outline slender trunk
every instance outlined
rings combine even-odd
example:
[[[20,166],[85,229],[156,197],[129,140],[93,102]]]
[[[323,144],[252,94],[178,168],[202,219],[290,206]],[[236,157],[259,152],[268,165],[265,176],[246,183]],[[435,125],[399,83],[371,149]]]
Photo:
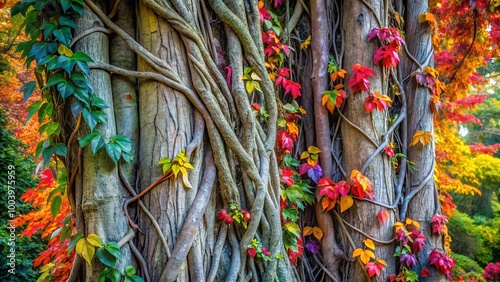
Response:
[[[405,212],[405,205],[409,205],[406,216],[421,223],[421,231],[426,237],[425,246],[418,255],[418,263],[413,269],[420,275],[422,268],[427,267],[429,254],[435,247],[443,253],[443,237],[432,235],[430,222],[434,214],[438,213],[440,210],[436,187],[433,179],[435,156],[435,147],[434,143],[424,146],[418,144],[408,148],[408,159],[416,164],[418,170],[412,171],[409,175],[409,180],[402,211]],[[408,50],[422,66],[433,66],[432,30],[426,25],[417,23],[419,15],[428,11],[428,1],[408,1],[406,5],[406,22],[405,33],[413,35],[407,39]],[[430,104],[431,95],[428,89],[417,85],[415,78],[410,78],[405,86],[408,104],[408,140],[411,140],[417,130],[434,132],[433,119]],[[404,73],[409,75],[416,71],[423,71],[410,60],[402,60]],[[428,279],[432,281],[445,281],[445,277],[437,271],[432,271]],[[413,198],[409,197],[414,194]],[[415,195],[414,193],[420,189]]]
[[[375,72],[375,76],[370,79],[370,92],[378,91],[382,94],[387,94],[387,89],[384,82],[385,77],[380,65],[373,65],[373,58],[374,50],[379,47],[376,41],[367,41],[369,32],[374,28],[378,28],[376,17],[381,18],[385,17],[382,1],[366,1],[374,10],[369,9],[360,1],[344,1],[343,12],[345,35],[344,39],[345,53],[343,68],[350,72],[354,64],[359,64],[372,68]],[[357,126],[379,145],[387,129],[387,111],[380,112],[376,110],[369,114],[364,110],[365,98],[369,96],[367,92],[352,93],[351,89],[347,88],[348,97],[343,111],[347,119]],[[345,221],[377,239],[383,241],[390,241],[393,236],[392,226],[398,215],[389,209],[390,218],[384,227],[376,219],[376,215],[383,208],[365,201],[355,201],[354,205],[346,212]],[[345,121],[342,121],[341,127],[343,146],[343,159],[346,172],[349,177],[352,170],[361,170],[365,162],[376,148],[359,130],[354,128]],[[394,173],[389,158],[381,152],[371,163],[366,170],[365,174],[373,183],[375,200],[385,204],[392,205],[395,199],[393,179]],[[367,281],[366,270],[361,268],[359,262],[347,263],[346,274],[349,281]],[[392,262],[395,245],[391,244],[375,244],[375,257]],[[347,247],[347,253],[351,255],[355,248],[363,247],[362,242],[367,237],[351,229],[350,235],[355,245]],[[380,276],[381,281],[387,280],[389,275],[396,272],[396,263],[389,263]]]

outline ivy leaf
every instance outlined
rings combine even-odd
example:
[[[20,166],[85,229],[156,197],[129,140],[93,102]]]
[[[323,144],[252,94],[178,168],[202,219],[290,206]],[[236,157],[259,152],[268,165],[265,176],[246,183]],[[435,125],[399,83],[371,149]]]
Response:
[[[104,248],[99,248],[96,253],[99,260],[105,265],[109,267],[115,267],[117,259],[109,252]]]
[[[296,237],[300,237],[300,228],[297,223],[293,222],[288,222],[283,225],[283,230],[287,232],[296,236]]]
[[[342,213],[343,212],[350,208],[353,204],[354,202],[352,197],[348,195],[346,196],[344,196],[339,199],[340,212]]]
[[[362,241],[368,249],[369,247],[370,249],[375,250],[375,246],[373,240],[372,240],[368,238]]]
[[[294,222],[297,221],[298,217],[298,210],[293,208],[283,208],[281,212],[284,220],[290,220]]]
[[[51,203],[51,205],[50,211],[51,211],[52,218],[55,218],[59,212],[62,202],[62,198],[60,196],[55,196]]]
[[[22,102],[23,103],[25,103],[31,96],[36,86],[36,82],[34,81],[29,81],[20,88],[20,91],[24,92],[24,96]]]
[[[365,265],[369,262],[370,258],[371,258],[375,259],[375,255],[372,251],[368,250],[364,250],[360,248],[357,248],[353,253],[352,257],[357,257],[359,256],[361,260]]]
[[[74,235],[70,242],[68,246],[67,253],[70,254],[73,249],[74,249],[76,245],[79,241],[80,239],[84,237],[84,235],[80,233],[78,233]]]
[[[311,36],[308,36],[305,41],[300,44],[300,49],[307,49],[309,47],[311,40]]]
[[[64,26],[66,26],[74,29],[75,27],[76,29],[76,24],[74,20],[74,19],[69,16],[60,16],[58,20],[59,25]]]
[[[121,156],[122,151],[119,145],[118,145],[114,143],[110,143],[106,144],[106,150],[109,156],[113,161],[115,164],[116,165]]]
[[[84,147],[92,141],[96,136],[100,135],[100,132],[92,132],[80,138],[79,143],[81,147]]]
[[[108,242],[104,247],[110,254],[116,258],[116,259],[121,260],[122,255],[121,254],[120,248],[117,243],[113,242]]]
[[[61,27],[63,28],[54,30],[53,34],[56,39],[63,44],[67,46],[70,46],[71,38],[72,38],[71,29],[68,27]]]
[[[27,107],[28,115],[24,123],[26,124],[31,118],[36,113],[37,113],[40,107],[40,105],[42,101],[35,101],[37,102],[33,102],[31,105]]]
[[[85,238],[82,238],[77,242],[76,247],[76,251],[81,257],[85,259],[90,266],[92,266],[92,264],[91,263],[95,253],[95,248],[93,245],[89,244]]]
[[[95,234],[89,234],[86,239],[88,243],[88,244],[92,245],[96,247],[102,247],[102,243],[100,238]]]

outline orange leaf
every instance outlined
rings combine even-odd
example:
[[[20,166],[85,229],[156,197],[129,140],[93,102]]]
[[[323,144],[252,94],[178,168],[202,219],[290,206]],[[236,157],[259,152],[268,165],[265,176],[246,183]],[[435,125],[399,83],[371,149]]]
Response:
[[[413,146],[420,142],[423,146],[430,144],[433,137],[433,135],[431,132],[427,131],[418,130],[414,135],[410,144],[410,146]]]
[[[322,206],[324,211],[330,211],[335,205],[336,201],[332,200],[328,197],[323,197],[322,200]]]
[[[307,226],[303,228],[303,236],[308,236],[312,234],[313,232],[313,228],[309,226]]]
[[[309,47],[311,40],[311,36],[308,36],[306,40],[300,44],[300,49],[307,49]]]
[[[345,211],[350,208],[353,204],[354,202],[351,196],[349,195],[345,195],[347,196],[342,197],[339,199],[340,211],[341,213]]]
[[[287,125],[288,132],[292,134],[297,135],[299,134],[299,130],[296,124],[292,122],[288,122]]]
[[[321,240],[323,236],[323,231],[318,227],[314,227],[313,230],[313,235],[316,239]]]

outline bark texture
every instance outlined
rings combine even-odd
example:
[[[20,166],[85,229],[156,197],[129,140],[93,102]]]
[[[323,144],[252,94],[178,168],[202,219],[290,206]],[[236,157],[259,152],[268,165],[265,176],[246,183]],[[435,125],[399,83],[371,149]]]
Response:
[[[345,1],[343,6],[344,18],[343,26],[346,31],[344,39],[345,54],[343,64],[344,69],[351,72],[354,64],[359,64],[372,68],[375,72],[375,76],[370,79],[370,92],[378,91],[382,94],[387,94],[388,89],[384,81],[388,78],[383,72],[381,66],[373,64],[373,56],[375,49],[379,47],[378,42],[374,41],[367,42],[368,35],[373,28],[379,28],[376,17],[383,18],[385,9],[382,1],[366,1],[373,10],[371,10],[360,1]],[[359,128],[358,130],[344,120],[341,125],[344,167],[348,177],[352,170],[361,170],[369,156],[378,148],[364,136],[360,130],[364,131],[376,144],[380,144],[388,128],[387,123],[387,111],[381,112],[377,111],[367,114],[364,108],[364,102],[369,93],[365,92],[354,93],[347,87],[348,97],[343,111],[347,119]],[[389,205],[394,204],[395,196],[393,180],[394,175],[389,158],[384,153],[379,153],[367,168],[365,174],[372,182],[374,186],[374,197],[376,201]],[[346,212],[346,221],[373,237],[382,241],[391,241],[394,232],[389,228],[380,228],[380,224],[375,220],[377,213],[383,208],[365,201],[355,201],[354,206]],[[368,277],[358,262],[347,263],[344,274],[349,281],[369,281]],[[394,252],[395,244],[376,244],[375,256],[390,262]],[[351,255],[355,248],[363,247],[361,241],[367,237],[351,229],[350,235],[357,246],[346,246],[347,253]],[[385,281],[391,273],[396,273],[396,264],[389,264],[381,274],[381,280]],[[390,218],[386,226],[392,226],[398,214],[388,210]]]

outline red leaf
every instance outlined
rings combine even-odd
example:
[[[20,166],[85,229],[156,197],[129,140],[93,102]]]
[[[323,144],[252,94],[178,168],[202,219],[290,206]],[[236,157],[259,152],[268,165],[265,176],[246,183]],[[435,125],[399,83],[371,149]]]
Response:
[[[384,150],[386,154],[387,155],[391,158],[393,158],[395,156],[395,152],[394,151],[390,146],[386,146],[384,149]]]
[[[344,181],[339,181],[339,182],[335,184],[335,189],[338,190],[339,194],[343,196],[345,196],[349,193],[350,189],[350,186],[348,182]]]
[[[425,244],[425,235],[416,229],[415,229],[411,231],[409,235],[413,240],[412,248],[412,252],[415,253],[419,252],[423,247]]]
[[[294,184],[294,180],[292,178],[293,174],[294,175],[293,171],[289,168],[286,167],[282,169],[281,179],[286,185],[290,186]]]
[[[396,68],[400,60],[399,57],[398,53],[399,45],[396,44],[398,43],[392,42],[385,46],[383,46],[377,49],[374,54],[374,63],[377,63],[381,61],[384,68],[389,69],[391,66]]]
[[[438,233],[436,234],[442,235],[446,228],[445,224],[448,222],[447,218],[445,215],[441,215],[435,214],[432,218],[431,220],[432,230],[433,233]]]
[[[368,91],[370,84],[369,78],[373,76],[374,76],[374,71],[371,69],[367,67],[363,66],[359,64],[355,64],[354,66],[353,64],[353,69],[354,77],[350,78],[348,82],[349,87],[351,87],[353,92],[355,93],[359,91]]]
[[[423,269],[422,270],[421,274],[422,278],[423,278],[427,277],[430,273],[429,269],[425,268]]]
[[[377,221],[378,219],[379,223],[384,224],[388,221],[389,217],[389,213],[384,209],[382,209],[377,215]]]
[[[257,252],[256,249],[257,248],[248,248],[247,251],[250,257],[254,258],[255,257]]]
[[[368,262],[365,266],[365,267],[368,271],[369,276],[372,277],[375,275],[378,276],[380,275],[380,271],[381,269],[380,264],[379,264],[372,262]]]

